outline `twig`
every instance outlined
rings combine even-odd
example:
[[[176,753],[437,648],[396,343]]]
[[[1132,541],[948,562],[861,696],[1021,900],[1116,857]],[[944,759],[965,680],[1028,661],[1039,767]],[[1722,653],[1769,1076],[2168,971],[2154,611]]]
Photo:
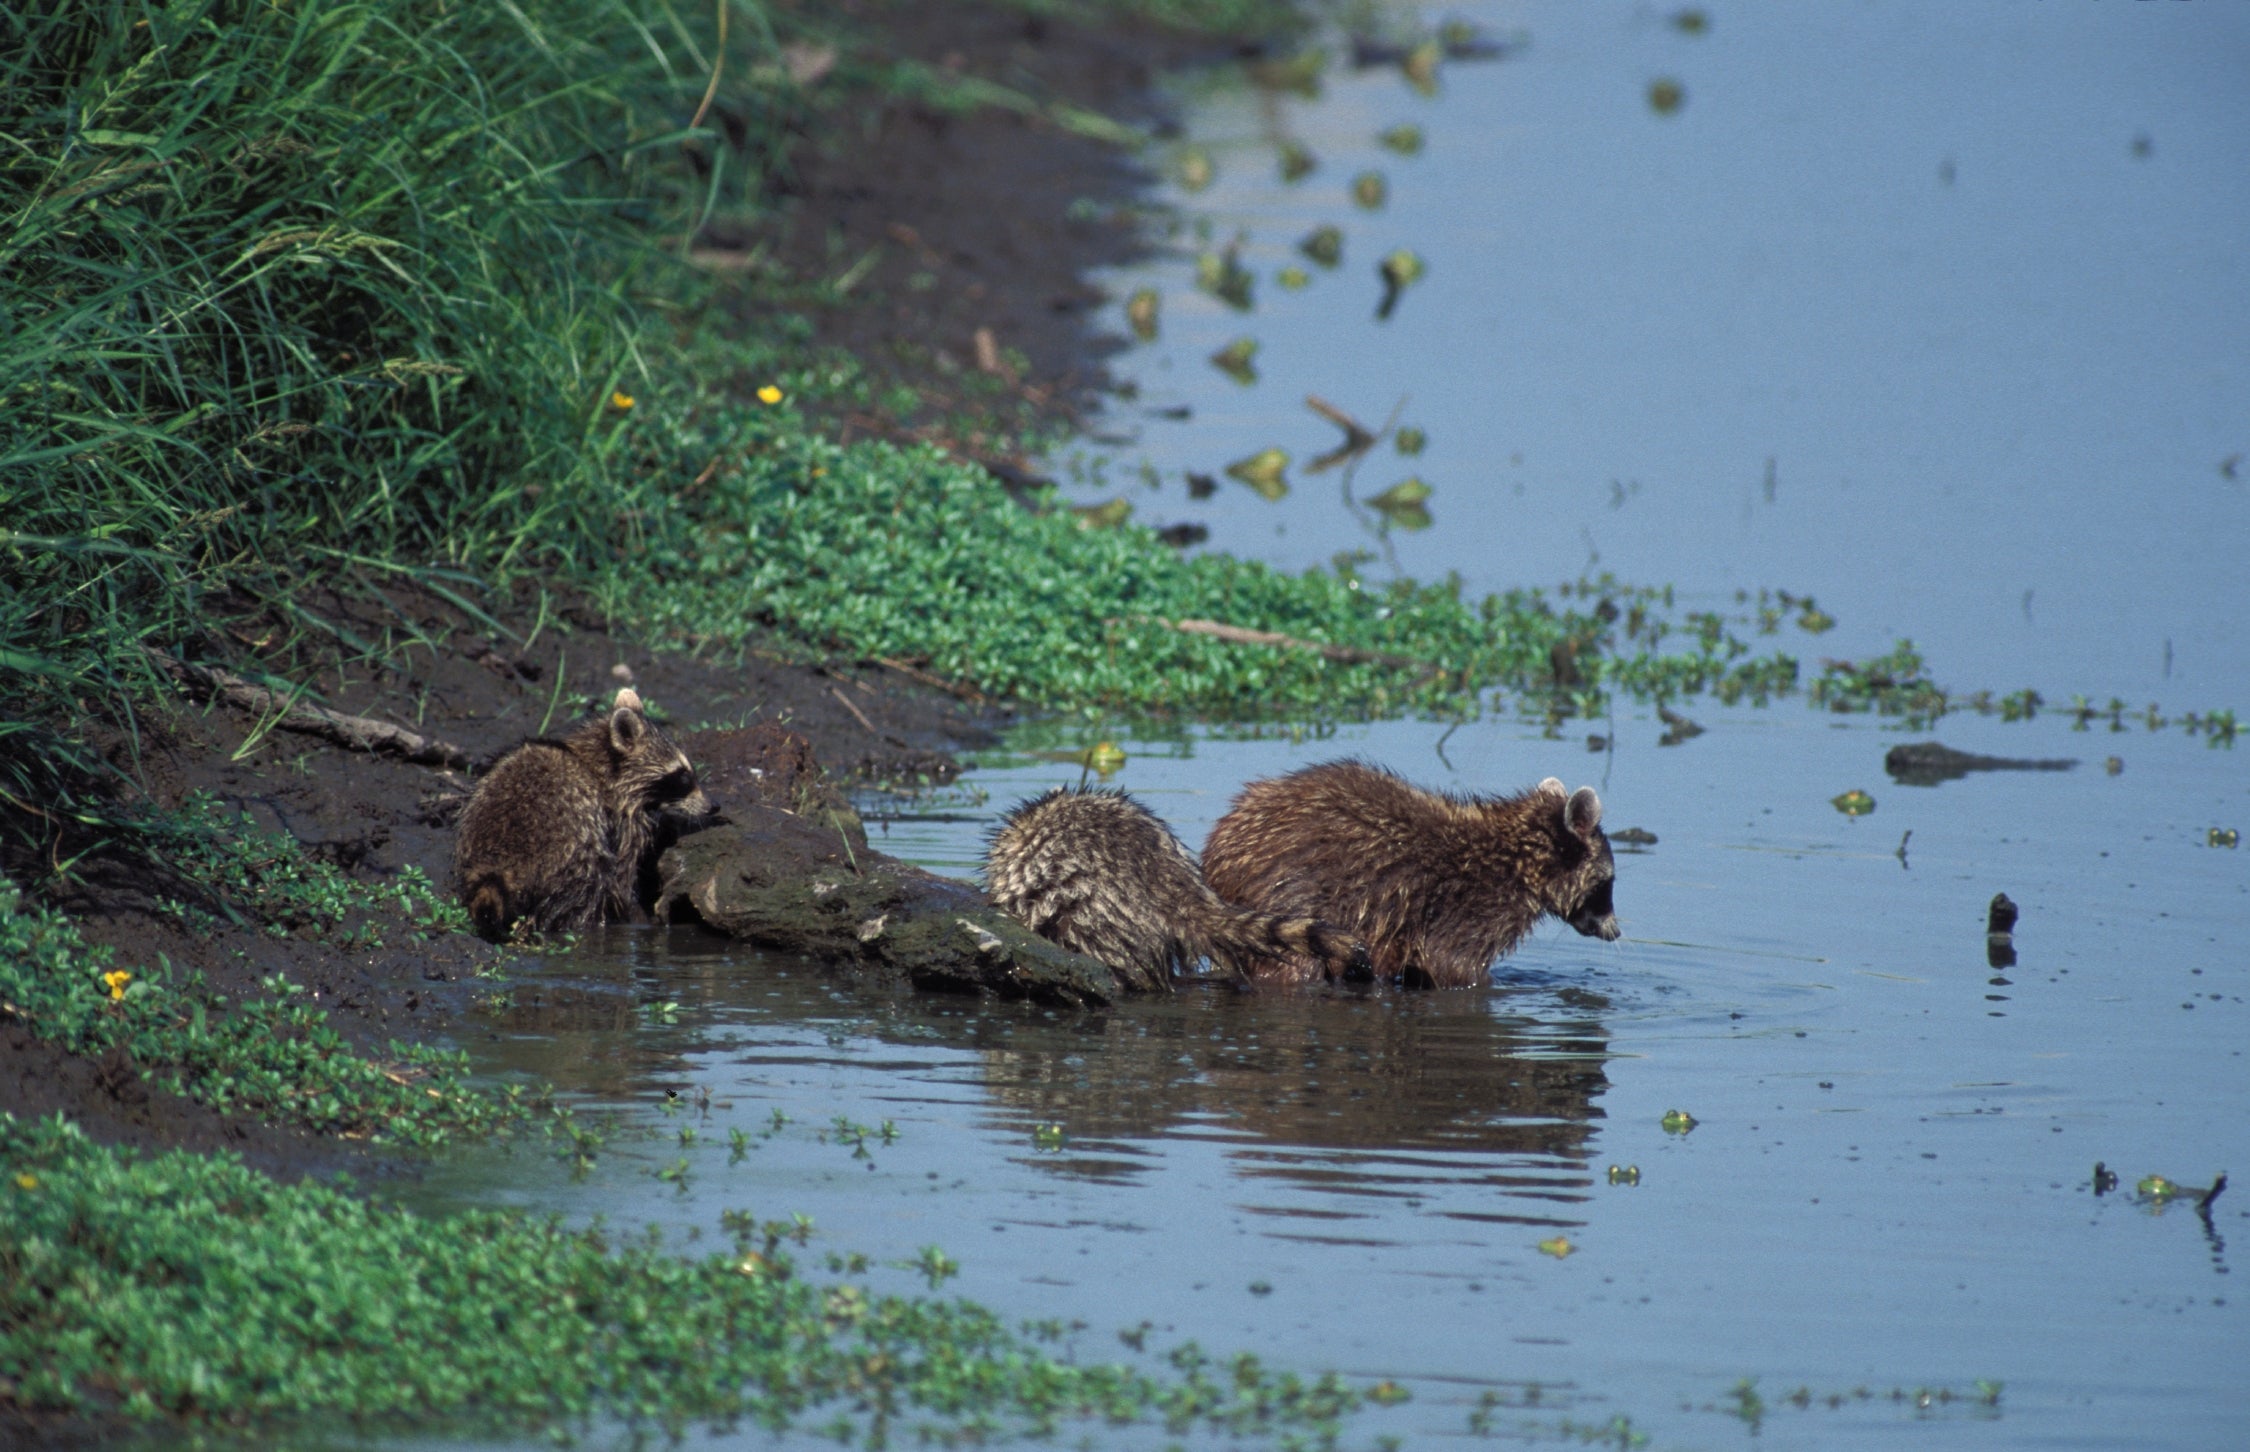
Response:
[[[875,657],[878,663],[908,676],[917,681],[978,705],[985,704],[987,698],[971,686],[948,681],[907,662],[887,657]]]
[[[1208,636],[1234,643],[1262,645],[1313,651],[1330,660],[1349,664],[1368,663],[1403,669],[1414,669],[1432,672],[1442,671],[1444,667],[1404,656],[1295,638],[1284,634],[1198,619],[1171,620],[1153,616],[1140,616],[1129,619],[1155,624],[1183,633]]]
[[[837,687],[831,686],[830,692],[846,709],[858,723],[872,735],[881,737],[882,735],[858,706]]]
[[[468,753],[453,744],[369,718],[349,715],[281,695],[221,669],[186,663],[145,645],[142,649],[152,662],[191,690],[259,715],[279,712],[274,728],[314,735],[351,750],[393,753],[412,763],[467,769],[472,761]]]

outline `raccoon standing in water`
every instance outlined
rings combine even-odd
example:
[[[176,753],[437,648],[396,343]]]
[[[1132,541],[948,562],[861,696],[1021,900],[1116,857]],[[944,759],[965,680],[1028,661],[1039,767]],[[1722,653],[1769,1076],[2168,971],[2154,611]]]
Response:
[[[1570,792],[1554,777],[1515,797],[1457,797],[1426,792],[1383,769],[1346,759],[1248,785],[1216,825],[1202,857],[1207,880],[1220,897],[1249,909],[1316,915],[1366,940],[1377,977],[1414,986],[1456,987],[1480,984],[1494,959],[1510,950],[1544,914],[1561,918],[1582,934],[1613,942],[1620,934],[1612,903],[1613,859],[1593,787]],[[1250,965],[1250,976],[1276,981],[1307,981],[1322,974],[1322,965],[1298,954],[1273,955]]]
[[[1365,945],[1311,917],[1270,915],[1231,907],[1215,896],[1198,871],[1194,857],[1167,825],[1122,791],[1057,789],[1020,804],[1008,814],[987,848],[987,891],[996,905],[1044,938],[1122,969],[1136,967],[1163,980],[1205,958],[1240,974],[1253,961],[1281,954],[1341,971],[1366,969]]]
[[[543,932],[576,930],[631,917],[645,861],[661,849],[661,819],[666,815],[693,818],[716,815],[685,756],[644,714],[638,693],[623,688],[609,714],[561,738],[533,738],[503,756],[482,780],[464,811],[456,843],[454,871],[459,899],[483,936],[503,938],[520,919]]]

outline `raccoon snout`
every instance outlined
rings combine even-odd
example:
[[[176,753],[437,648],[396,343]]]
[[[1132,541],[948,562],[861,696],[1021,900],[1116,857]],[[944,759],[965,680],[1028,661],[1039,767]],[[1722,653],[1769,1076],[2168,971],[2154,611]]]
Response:
[[[1570,925],[1580,934],[1599,938],[1604,941],[1616,941],[1620,935],[1620,926],[1614,913],[1606,913],[1596,916],[1581,916],[1570,919]]]
[[[666,806],[665,811],[678,817],[710,826],[723,820],[718,803],[699,788],[689,795]]]

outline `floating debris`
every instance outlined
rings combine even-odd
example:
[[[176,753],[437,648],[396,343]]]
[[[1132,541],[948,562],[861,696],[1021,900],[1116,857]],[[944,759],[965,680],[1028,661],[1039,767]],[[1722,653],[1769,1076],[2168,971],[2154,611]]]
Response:
[[[1378,134],[1377,141],[1384,147],[1403,156],[1417,155],[1424,149],[1425,137],[1422,128],[1409,122],[1391,127]]]
[[[1279,286],[1291,291],[1300,290],[1309,285],[1310,275],[1301,267],[1291,264],[1283,267],[1277,272],[1275,280]]]
[[[2114,755],[2105,758],[2104,765],[2105,773],[2113,777],[2120,775],[2124,768],[2124,763],[2121,757]]]
[[[1278,155],[1278,168],[1281,179],[1286,183],[1296,183],[1313,172],[1319,163],[1313,153],[1301,143],[1291,141],[1283,144]]]
[[[1144,342],[1154,341],[1158,335],[1160,296],[1153,288],[1141,288],[1132,293],[1126,304],[1125,313],[1128,322],[1137,338]]]
[[[1819,609],[1809,598],[1805,603],[1797,621],[1799,628],[1811,634],[1820,635],[1833,628],[1837,623],[1834,617]]]
[[[1421,279],[1427,270],[1424,261],[1409,249],[1397,249],[1383,257],[1377,267],[1384,286],[1384,293],[1375,315],[1380,320],[1389,319],[1405,288]]]
[[[1217,493],[1218,480],[1210,474],[1190,471],[1185,476],[1188,492],[1191,499],[1200,500],[1209,499]]]
[[[1197,259],[1197,285],[1240,311],[1250,311],[1254,305],[1254,275],[1241,265],[1239,258],[1240,238],[1220,252],[1203,252]]]
[[[1093,505],[1070,507],[1081,528],[1113,528],[1126,522],[1132,515],[1134,506],[1130,500],[1120,497]]]
[[[1610,842],[1614,845],[1623,845],[1637,847],[1646,847],[1656,845],[1660,839],[1653,832],[1637,827],[1628,827],[1608,834]],[[1606,749],[1608,743],[1605,740],[1602,748],[1593,749]]]
[[[1666,1134],[1681,1135],[1688,1134],[1699,1122],[1685,1110],[1673,1109],[1667,1111],[1660,1120],[1660,1127]]]
[[[1289,487],[1284,474],[1291,461],[1288,453],[1280,448],[1268,448],[1226,466],[1225,474],[1248,485],[1262,497],[1270,501],[1277,501],[1287,494]]]
[[[1066,1138],[1064,1127],[1058,1123],[1034,1125],[1031,1138],[1035,1149],[1050,1152],[1059,1151],[1064,1145]]]
[[[1630,1185],[1637,1186],[1640,1182],[1640,1172],[1637,1165],[1620,1166],[1613,1164],[1607,1167],[1606,1177],[1609,1184],[1616,1185]]]
[[[2077,759],[2061,758],[2034,759],[1993,757],[1955,750],[1933,740],[1893,746],[1884,757],[1885,772],[1902,785],[1931,786],[1943,781],[1959,779],[1974,771],[2063,771],[2075,768]]]
[[[1323,225],[1316,228],[1298,243],[1298,250],[1306,257],[1324,268],[1335,268],[1342,260],[1343,236],[1341,229],[1333,225]]]
[[[1659,704],[1657,711],[1658,717],[1667,729],[1659,739],[1659,746],[1675,746],[1704,733],[1705,729],[1699,723]]]
[[[1381,514],[1391,525],[1410,530],[1429,528],[1433,521],[1426,502],[1433,492],[1430,486],[1418,477],[1409,477],[1369,499],[1367,503]]]
[[[1366,210],[1377,210],[1384,206],[1387,199],[1387,181],[1381,172],[1367,171],[1356,176],[1351,183],[1351,195],[1355,204]]]
[[[1310,99],[1319,97],[1322,80],[1329,58],[1325,50],[1315,46],[1280,59],[1262,59],[1251,64],[1246,70],[1250,78],[1259,85],[1274,90],[1288,91]]]
[[[1566,1258],[1575,1251],[1576,1247],[1567,1237],[1558,1235],[1538,1242],[1537,1249],[1542,1253],[1558,1259]]]
[[[1988,906],[1987,939],[1988,966],[1997,969],[2013,968],[2018,961],[2011,933],[2019,917],[2019,909],[2004,891],[1995,895]]]
[[[1400,68],[1404,76],[1417,92],[1426,96],[1434,94],[1438,87],[1440,61],[1444,55],[1444,47],[1439,40],[1431,39],[1412,48],[1400,61]]]
[[[1647,91],[1647,102],[1651,109],[1659,115],[1669,116],[1678,112],[1684,103],[1685,95],[1684,86],[1676,79],[1665,77],[1650,82]]]
[[[1417,456],[1422,453],[1427,443],[1427,436],[1423,429],[1413,426],[1406,426],[1398,429],[1393,437],[1394,447],[1400,455],[1410,457]]]
[[[2207,833],[2207,845],[2211,847],[2236,848],[2239,843],[2239,830],[2234,828],[2211,827]]]
[[[1215,164],[1207,150],[1200,146],[1190,146],[1181,153],[1177,167],[1178,183],[1189,192],[1201,192],[1210,186],[1216,177]]]
[[[1675,12],[1670,18],[1670,22],[1676,29],[1685,34],[1699,36],[1708,33],[1710,22],[1708,14],[1700,9],[1691,7]]]
[[[1257,382],[1254,360],[1259,348],[1257,341],[1248,337],[1238,337],[1210,356],[1211,363],[1236,381],[1247,386]]]
[[[1839,812],[1854,818],[1868,814],[1875,810],[1875,799],[1863,790],[1853,789],[1831,799],[1832,804]]]

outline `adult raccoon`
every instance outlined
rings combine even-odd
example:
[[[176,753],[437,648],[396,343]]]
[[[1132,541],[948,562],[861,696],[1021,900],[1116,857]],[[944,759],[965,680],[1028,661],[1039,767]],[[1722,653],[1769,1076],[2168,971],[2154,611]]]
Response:
[[[563,738],[531,738],[502,757],[484,777],[463,812],[456,842],[453,873],[459,899],[484,937],[501,939],[521,921],[542,932],[571,931],[632,916],[643,870],[664,845],[665,818],[706,819],[716,814],[685,755],[645,716],[638,693],[623,688],[606,717],[588,722]]]
[[[1554,777],[1515,797],[1459,797],[1428,792],[1368,763],[1345,759],[1247,785],[1215,827],[1202,857],[1207,884],[1226,901],[1257,911],[1316,916],[1364,939],[1377,977],[1414,986],[1459,987],[1482,983],[1491,962],[1511,949],[1544,914],[1561,918],[1582,934],[1614,941],[1620,933],[1612,902],[1613,856],[1600,824],[1602,804],[1591,786],[1570,792]],[[1247,965],[1251,978],[1303,982],[1323,974],[1324,964],[1294,953],[1265,955]]]
[[[1285,954],[1339,973],[1366,973],[1366,946],[1310,916],[1247,911],[1223,903],[1203,880],[1194,857],[1165,823],[1120,790],[1057,788],[1010,811],[988,845],[985,879],[995,905],[1056,944],[1122,969],[1135,968],[1165,979],[1204,958],[1241,975],[1249,963]]]

